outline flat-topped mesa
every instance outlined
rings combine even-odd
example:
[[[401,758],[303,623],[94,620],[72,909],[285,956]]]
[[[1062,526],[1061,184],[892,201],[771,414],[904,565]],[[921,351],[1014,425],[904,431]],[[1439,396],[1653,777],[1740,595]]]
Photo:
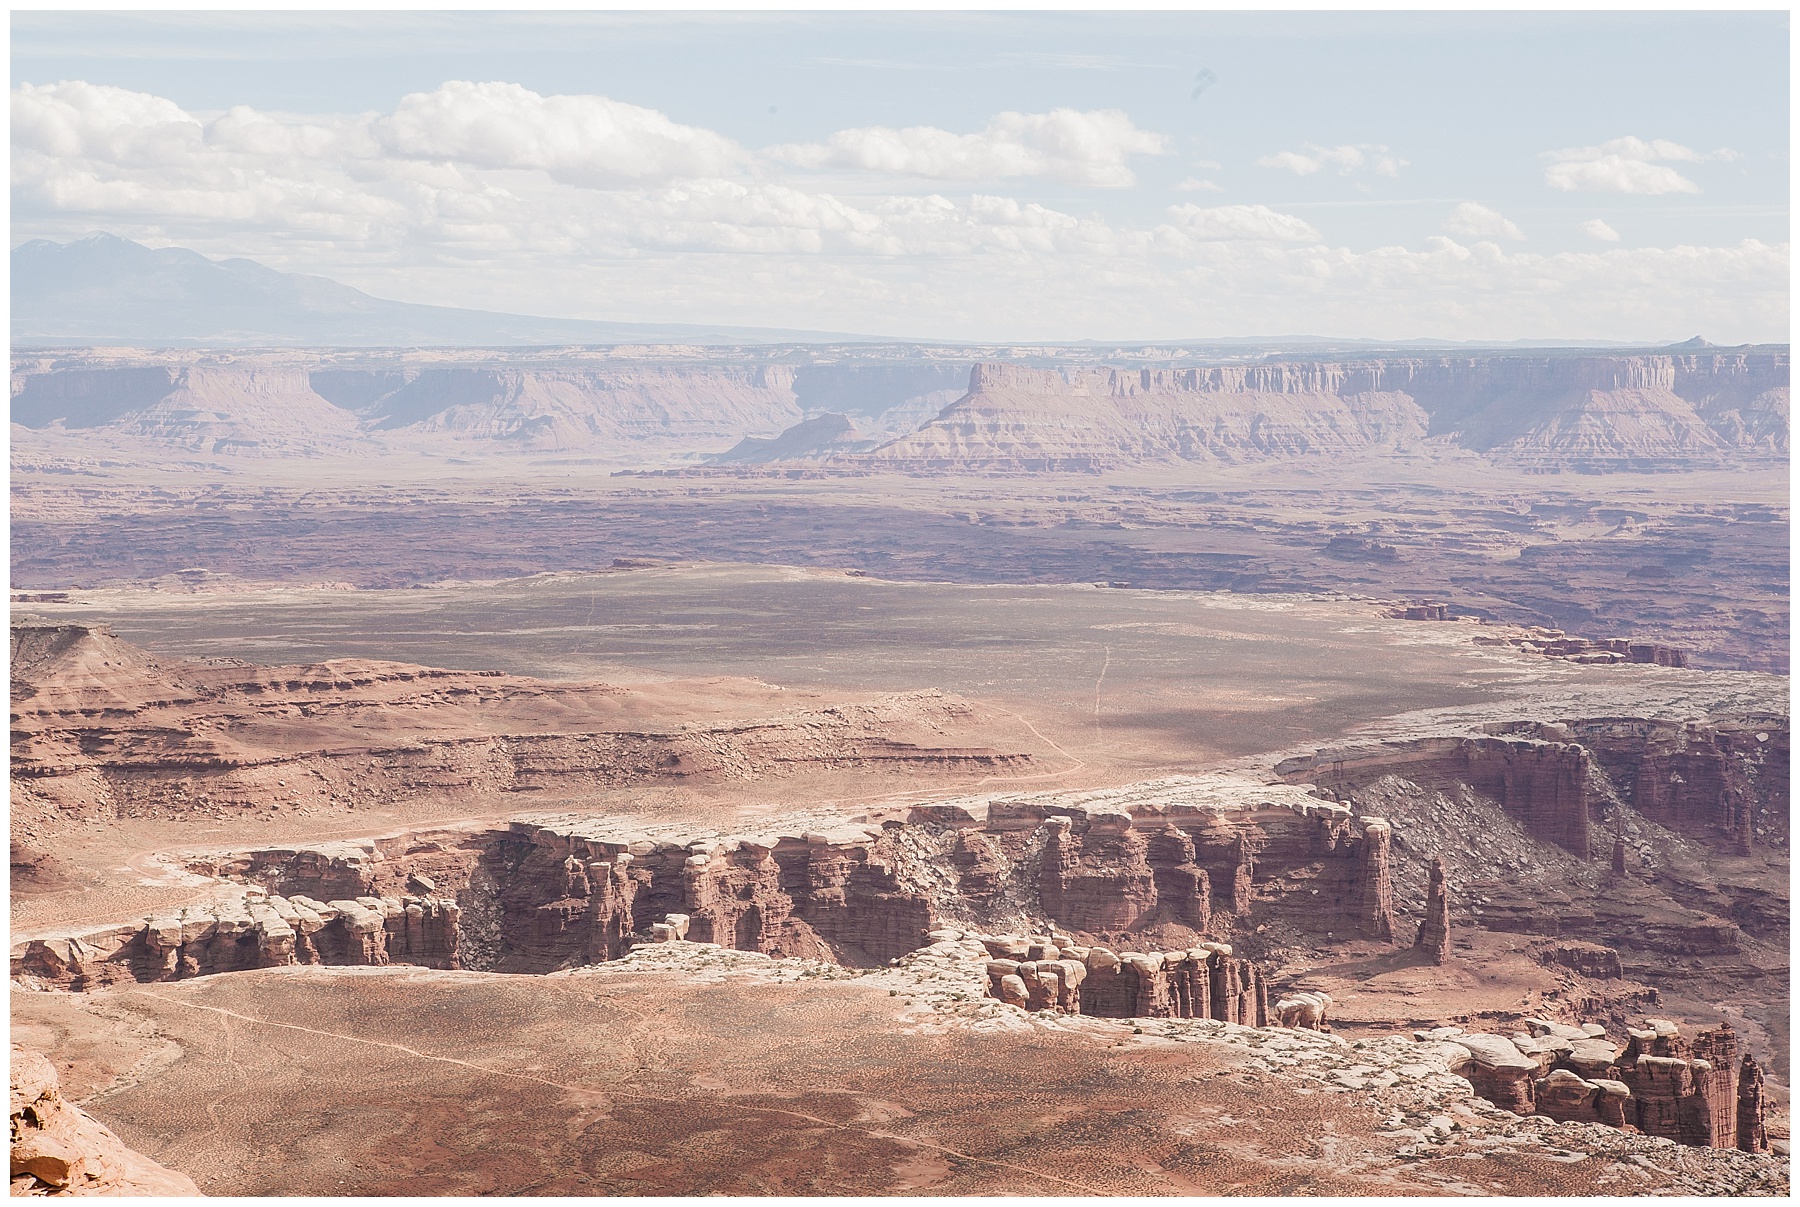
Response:
[[[1786,350],[1712,355],[1388,358],[1331,363],[1309,360],[1175,369],[1039,368],[980,362],[970,371],[968,392],[918,429],[864,454],[846,455],[844,461],[918,470],[1091,471],[1128,464],[1216,461],[1244,463],[1291,457],[1429,451],[1429,436],[1502,461],[1531,468],[1645,469],[1698,463],[1721,464],[1783,457],[1788,448],[1788,367]]]

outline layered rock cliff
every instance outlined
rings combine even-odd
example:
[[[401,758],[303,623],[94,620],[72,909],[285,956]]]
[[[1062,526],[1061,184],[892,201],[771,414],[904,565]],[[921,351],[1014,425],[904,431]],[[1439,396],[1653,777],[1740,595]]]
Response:
[[[811,415],[850,414],[871,437],[886,438],[913,429],[963,393],[968,363],[821,364],[750,351],[725,357],[676,348],[634,358],[629,351],[541,353],[71,353],[18,357],[13,366],[11,422],[50,440],[65,434],[100,440],[123,451],[250,456],[366,456],[399,449],[430,448],[499,454],[574,453],[603,456],[699,454],[719,451],[742,439],[771,437]]]
[[[1762,1119],[1762,1077],[1755,1060],[1745,1053],[1730,1026],[1701,1031],[1690,1041],[1675,1022],[1653,1018],[1631,1029],[1624,1049],[1610,1040],[1600,1024],[1573,1026],[1546,1019],[1527,1019],[1527,1030],[1508,1037],[1447,1027],[1414,1034],[1419,1041],[1436,1040],[1466,1049],[1468,1058],[1451,1066],[1467,1076],[1476,1092],[1496,1105],[1522,1116],[1542,1114],[1558,1122],[1586,1122],[1624,1128],[1692,1146],[1766,1151],[1768,1140]]]
[[[1084,793],[981,797],[911,806],[792,827],[724,833],[615,817],[543,816],[496,827],[413,831],[360,841],[198,856],[188,866],[221,882],[212,902],[108,928],[23,938],[12,950],[12,975],[35,988],[79,990],[298,964],[399,964],[539,974],[619,959],[642,946],[682,939],[750,952],[876,969],[942,946],[980,942],[985,996],[1032,1011],[1107,1017],[1325,1026],[1325,996],[1303,993],[1276,1001],[1262,954],[1278,934],[1301,935],[1300,951],[1342,936],[1373,947],[1377,960],[1415,968],[1443,961],[1451,948],[1449,875],[1433,861],[1431,901],[1413,953],[1401,950],[1396,888],[1418,869],[1410,825],[1365,815],[1298,787],[1213,774]],[[1726,1147],[1764,1144],[1762,1076],[1727,1029],[1708,1030],[1686,1048],[1656,1026],[1623,1051],[1597,1031],[1564,1032],[1552,1021],[1538,1037],[1458,1036],[1475,1090],[1506,1110],[1633,1128],[1686,1143]],[[1585,943],[1545,947],[1540,958],[1600,979],[1619,975],[1618,953]],[[1513,930],[1497,889],[1483,885],[1476,925]],[[1650,890],[1640,887],[1621,918],[1653,916]],[[1649,951],[1674,951],[1664,934],[1639,937]]]
[[[980,364],[971,372],[969,394],[925,426],[866,455],[869,461],[897,468],[931,470],[1090,471],[1125,464],[1172,460],[1241,462],[1313,454],[1344,454],[1415,446],[1426,434],[1429,418],[1413,401],[1391,391],[1351,388],[1316,367],[1288,366],[1183,370],[1080,370],[1067,373],[1012,365]]]
[[[213,816],[224,810],[353,809],[374,799],[453,798],[523,790],[577,791],[644,780],[739,780],[825,769],[918,769],[980,773],[1030,765],[1032,753],[989,745],[986,713],[967,702],[932,691],[852,700],[784,690],[749,680],[712,679],[666,682],[649,689],[600,683],[559,683],[355,659],[305,666],[273,667],[155,657],[97,627],[22,623],[12,629],[12,761],[16,837],[65,824],[70,816]]]
[[[1726,851],[1739,852],[1763,844],[1784,848],[1788,841],[1788,719],[1780,714],[1717,714],[1701,720],[1677,721],[1646,717],[1582,717],[1560,722],[1499,722],[1483,726],[1488,732],[1409,738],[1362,746],[1330,748],[1282,761],[1277,770],[1292,782],[1316,782],[1336,792],[1394,774],[1418,784],[1462,784],[1495,802],[1533,835],[1585,861],[1595,852],[1593,827],[1612,806],[1624,803],[1658,825]]]
[[[775,445],[741,445],[739,461],[834,453],[842,467],[971,472],[1094,471],[1121,466],[1423,453],[1444,444],[1527,469],[1616,469],[1720,465],[1784,458],[1788,450],[1788,352],[1774,347],[1740,351],[1645,355],[1569,354],[1277,361],[1174,369],[1086,368],[1087,357],[1043,349],[1036,368],[1020,363],[970,363],[975,350],[880,348],[821,362],[811,352],[629,348],[556,352],[264,353],[80,353],[20,356],[13,364],[13,422],[43,442],[75,435],[126,451],[251,455],[368,455],[399,449],[697,457],[786,432],[806,419],[838,413],[881,447],[864,452],[858,440],[817,441],[802,431]]]
[[[1185,370],[1047,370],[1000,364],[976,365],[967,395],[929,424],[866,455],[871,462],[923,470],[1081,471],[1155,462],[1240,462],[1309,455],[1342,456],[1424,449],[1427,435],[1526,468],[1639,468],[1787,455],[1788,356],[1782,351],[1706,355],[1410,358],[1345,363],[1295,362]]]

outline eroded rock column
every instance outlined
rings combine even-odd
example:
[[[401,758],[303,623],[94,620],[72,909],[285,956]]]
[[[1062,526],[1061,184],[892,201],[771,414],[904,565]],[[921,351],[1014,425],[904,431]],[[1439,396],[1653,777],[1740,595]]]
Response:
[[[1441,859],[1434,858],[1430,874],[1425,912],[1415,939],[1414,948],[1432,962],[1440,965],[1448,962],[1450,958],[1449,929],[1449,910],[1446,873]]]
[[[1369,817],[1364,823],[1362,863],[1362,894],[1358,923],[1360,932],[1368,937],[1391,942],[1396,934],[1391,877],[1391,828],[1385,820]]]

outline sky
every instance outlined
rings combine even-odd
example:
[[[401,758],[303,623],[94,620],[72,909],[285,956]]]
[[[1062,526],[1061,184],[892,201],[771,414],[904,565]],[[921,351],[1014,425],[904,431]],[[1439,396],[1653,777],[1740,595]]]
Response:
[[[322,275],[394,299],[565,317],[803,328],[950,341],[1164,340],[1297,335],[1367,338],[1785,341],[1788,327],[1788,16],[1785,12],[695,13],[13,13],[12,242],[104,232]]]

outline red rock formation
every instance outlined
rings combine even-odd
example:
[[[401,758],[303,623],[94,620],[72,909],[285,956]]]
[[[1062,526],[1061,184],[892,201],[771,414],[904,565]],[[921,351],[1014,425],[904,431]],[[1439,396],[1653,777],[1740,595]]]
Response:
[[[1532,952],[1539,962],[1548,966],[1567,968],[1591,979],[1621,979],[1625,976],[1619,952],[1613,948],[1577,940],[1558,940],[1534,945]]]
[[[1329,750],[1284,761],[1276,768],[1287,780],[1316,780],[1328,770],[1336,777],[1367,781],[1392,772],[1414,780],[1437,779],[1465,783],[1518,819],[1536,837],[1556,843],[1583,860],[1589,856],[1589,750],[1575,742],[1509,735],[1432,737],[1356,750]]]
[[[1148,861],[1149,845],[1144,835],[1134,828],[1130,817],[1120,814],[1089,814],[1084,832],[1077,834],[1069,817],[1057,816],[1046,819],[1048,833],[1040,866],[1039,895],[1048,916],[1072,930],[1093,934],[1127,934],[1149,918],[1157,903],[1156,879]]]
[[[14,1196],[114,1195],[119,1196],[198,1196],[201,1192],[191,1179],[127,1147],[113,1132],[61,1097],[56,1071],[43,1056],[14,1044],[10,1050],[11,1192]]]
[[[1116,953],[1102,946],[1061,949],[1026,948],[1040,957],[1025,961],[1013,960],[1021,945],[1002,937],[983,939],[995,958],[987,966],[990,996],[1011,1001],[1019,988],[1010,984],[1010,977],[1019,977],[1025,996],[1014,1003],[1033,1010],[1046,1009],[1114,1018],[1209,1018],[1249,1026],[1269,1025],[1267,990],[1259,968],[1252,961],[1233,957],[1230,946],[1211,942],[1185,951]]]
[[[1618,719],[1571,722],[1568,728],[1590,749],[1623,798],[1648,819],[1677,832],[1712,843],[1725,850],[1741,852],[1760,842],[1784,842],[1788,831],[1788,720],[1784,717],[1746,716],[1716,718],[1694,723]]]
[[[1179,921],[1203,933],[1210,922],[1211,904],[1211,888],[1209,874],[1195,863],[1196,849],[1192,837],[1170,823],[1149,838],[1146,856],[1153,869],[1153,879],[1158,901]]]
[[[443,968],[459,967],[461,908],[453,901],[432,897],[380,898],[367,896],[324,903],[298,894],[286,898],[253,891],[242,899],[189,908],[136,925],[115,927],[59,938],[26,940],[12,952],[12,973],[47,987],[82,990],[123,982],[155,982],[293,964],[378,965],[396,961]]]
[[[1565,1068],[1557,1068],[1535,1082],[1534,1111],[1560,1122],[1572,1121],[1600,1123],[1616,1126],[1623,1126],[1630,1090],[1622,1083],[1609,1079],[1590,1081]]]
[[[1631,1120],[1641,1131],[1690,1145],[1737,1147],[1740,1141],[1739,1114],[1741,1051],[1736,1036],[1729,1027],[1703,1032],[1690,1044],[1677,1026],[1664,1020],[1650,1020],[1647,1029],[1630,1031],[1630,1043],[1618,1063],[1619,1079],[1632,1088],[1635,1115]]]
[[[1535,1081],[1543,1071],[1539,1061],[1520,1052],[1516,1044],[1500,1035],[1456,1035],[1454,1041],[1469,1050],[1473,1058],[1468,1077],[1477,1094],[1501,1108],[1522,1115],[1533,1114],[1535,1109]]]
[[[958,829],[952,860],[959,873],[959,894],[978,907],[990,905],[1002,887],[1003,865],[994,844],[977,829]]]
[[[1606,1039],[1601,1026],[1590,1024],[1577,1028],[1543,1019],[1526,1020],[1535,1036],[1469,1035],[1455,1028],[1415,1033],[1415,1039],[1441,1039],[1461,1045],[1472,1057],[1466,1073],[1479,1095],[1520,1115],[1543,1114],[1560,1121],[1585,1121],[1635,1129],[1693,1146],[1732,1147],[1754,1144],[1761,1133],[1761,1077],[1753,1061],[1741,1063],[1737,1038],[1728,1027],[1702,1033],[1690,1045],[1673,1022],[1651,1019],[1646,1029],[1631,1031],[1630,1045],[1623,1051]]]
[[[1632,643],[1628,645],[1626,661],[1635,664],[1650,664],[1667,667],[1684,668],[1688,666],[1690,651],[1681,648],[1652,643]]]
[[[1255,861],[1258,845],[1252,835],[1247,832],[1241,832],[1236,837],[1236,860],[1232,872],[1232,913],[1239,917],[1249,915],[1253,901],[1253,884]]]
[[[1446,964],[1450,958],[1449,927],[1449,910],[1446,875],[1442,860],[1434,857],[1430,874],[1425,912],[1415,937],[1414,948],[1435,964]]]
[[[1743,1058],[1738,1081],[1739,1091],[1737,1114],[1737,1148],[1750,1152],[1768,1152],[1769,1146],[1765,1117],[1765,1099],[1764,1078],[1759,1066],[1747,1052]]]
[[[1364,822],[1362,853],[1363,875],[1359,929],[1366,936],[1391,942],[1396,935],[1391,878],[1391,829],[1385,821],[1368,817]]]

